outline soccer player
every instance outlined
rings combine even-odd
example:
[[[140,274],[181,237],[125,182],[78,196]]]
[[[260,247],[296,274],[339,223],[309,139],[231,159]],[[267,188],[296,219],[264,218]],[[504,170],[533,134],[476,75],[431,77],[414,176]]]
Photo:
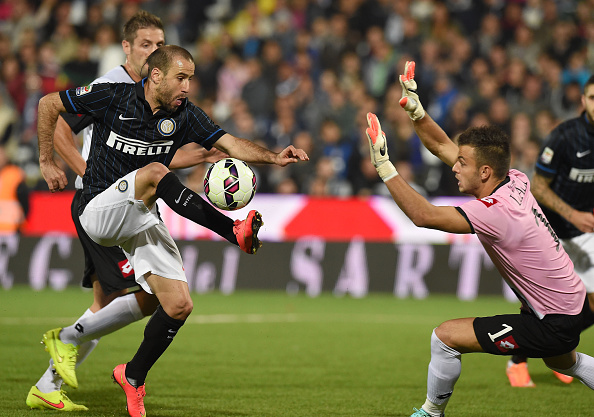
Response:
[[[584,283],[588,296],[590,307],[594,312],[594,225],[594,93],[594,75],[587,80],[581,99],[585,111],[578,117],[565,121],[552,131],[543,145],[532,180],[532,192],[539,203],[551,226],[561,240],[566,251],[573,262],[575,271]],[[515,355],[508,361],[506,372],[511,385],[515,387],[534,387],[528,371],[526,356]],[[571,377],[555,372],[556,376],[564,383],[571,383]],[[594,320],[588,320],[584,325],[584,329],[592,325]]]
[[[160,197],[177,213],[212,230],[249,253],[255,253],[261,244],[256,234],[263,222],[258,211],[252,210],[244,221],[232,221],[203,200],[197,193],[183,186],[175,174],[167,168],[176,150],[187,143],[194,142],[208,149],[214,146],[229,155],[250,163],[273,163],[280,166],[308,160],[307,153],[290,145],[277,154],[247,140],[235,137],[222,130],[201,109],[186,100],[195,67],[193,57],[183,48],[176,46],[162,46],[148,56],[148,77],[135,84],[118,83],[93,85],[45,95],[39,102],[38,130],[41,170],[51,192],[63,190],[66,184],[66,177],[53,158],[53,132],[60,112],[91,114],[94,120],[93,138],[83,182],[83,189],[79,209],[81,225],[92,240],[104,246],[121,246],[135,271],[135,278],[145,291],[156,294],[160,304],[146,326],[143,341],[131,361],[114,367],[113,377],[126,394],[128,411],[131,416],[144,416],[145,378],[151,367],[167,348],[193,308],[179,250],[158,215],[155,201]],[[74,373],[74,364],[67,363],[68,371]]]
[[[92,138],[92,116],[66,114],[59,116],[54,137],[56,151],[78,175],[75,185],[77,189],[71,207],[71,214],[85,254],[85,269],[82,283],[83,287],[93,288],[93,303],[73,325],[48,331],[44,336],[43,340],[56,357],[57,351],[69,361],[76,361],[76,366],[80,365],[97,345],[100,338],[144,317],[152,315],[159,304],[156,296],[143,291],[134,280],[134,271],[120,247],[105,247],[93,242],[83,230],[78,215],[78,207],[82,192],[82,182]],[[134,83],[141,80],[141,71],[150,53],[164,44],[164,32],[161,19],[145,11],[139,11],[124,24],[122,47],[126,57],[126,63],[113,69],[91,83],[119,82]],[[28,393],[26,403],[30,408],[49,409],[62,411],[87,410],[85,406],[73,403],[62,390],[63,379],[54,368],[54,361],[50,358],[49,367]],[[213,162],[226,154],[217,151],[218,155],[203,154],[204,148],[188,151],[181,149],[176,153],[170,166],[180,168],[199,163],[204,159]],[[83,148],[81,157],[74,143],[72,132],[77,133],[83,129]],[[76,375],[72,374],[68,376],[68,383],[77,387]]]
[[[433,330],[431,337],[431,359],[428,369],[426,402],[411,417],[442,416],[461,372],[461,354],[481,351],[497,355],[519,354],[542,359],[549,368],[576,378],[594,390],[594,358],[577,352],[581,328],[589,307],[585,289],[560,241],[530,191],[530,183],[526,175],[510,168],[510,138],[496,126],[471,127],[461,134],[456,145],[425,112],[417,96],[414,76],[415,62],[406,62],[404,74],[400,76],[403,93],[400,103],[413,121],[414,128],[426,147],[453,169],[460,191],[477,198],[458,207],[433,205],[409,186],[398,174],[388,157],[385,135],[376,116],[369,113],[367,134],[369,139],[371,159],[398,206],[418,226],[454,233],[475,233],[503,277],[522,302],[521,314],[509,314],[490,317],[476,317],[448,320]]]

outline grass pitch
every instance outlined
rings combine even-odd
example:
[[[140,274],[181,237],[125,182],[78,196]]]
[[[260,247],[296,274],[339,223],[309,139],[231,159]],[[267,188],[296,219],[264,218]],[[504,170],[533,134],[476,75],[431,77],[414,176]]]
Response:
[[[268,417],[409,416],[425,399],[427,366],[430,358],[429,343],[432,329],[443,321],[452,318],[515,312],[518,306],[497,298],[481,298],[473,302],[461,302],[452,297],[436,296],[423,300],[399,300],[388,294],[373,294],[363,299],[337,298],[327,294],[315,299],[275,292],[241,292],[227,296],[219,294],[194,295],[194,311],[170,347],[148,374],[145,402],[150,417]],[[26,393],[46,369],[49,357],[40,343],[41,335],[48,329],[71,324],[91,304],[92,294],[78,289],[35,292],[23,286],[0,292],[0,362],[2,373],[0,380],[0,416],[35,416],[57,414],[52,411],[29,410],[25,404]],[[527,416],[593,416],[594,393],[578,382],[566,386],[558,381],[540,360],[530,360],[530,370],[537,388],[529,389],[510,388],[505,375],[506,358],[480,354],[463,355],[463,371],[447,410],[447,416],[486,416],[490,417]],[[104,338],[78,371],[79,389],[65,388],[73,401],[87,405],[91,411],[68,414],[72,416],[127,416],[124,394],[109,378],[113,367],[132,358],[142,338],[145,319]],[[594,355],[594,329],[583,333],[579,351]]]

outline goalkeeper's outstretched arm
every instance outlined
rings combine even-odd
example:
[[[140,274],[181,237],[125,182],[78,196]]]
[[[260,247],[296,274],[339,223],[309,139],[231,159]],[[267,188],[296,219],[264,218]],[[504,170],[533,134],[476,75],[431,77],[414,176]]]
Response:
[[[470,225],[462,215],[453,206],[435,206],[413,189],[398,173],[389,159],[385,135],[378,120],[376,115],[368,112],[367,119],[369,127],[366,131],[370,148],[370,157],[379,175],[385,183],[394,200],[405,214],[411,219],[416,226],[440,230],[453,233],[471,233]]]
[[[414,79],[415,69],[415,61],[406,61],[404,74],[400,75],[400,83],[402,87],[402,97],[400,101],[400,105],[408,114],[412,121],[416,132],[425,147],[444,162],[450,166],[454,165],[458,156],[458,147],[426,112],[423,108],[417,93],[417,85]]]

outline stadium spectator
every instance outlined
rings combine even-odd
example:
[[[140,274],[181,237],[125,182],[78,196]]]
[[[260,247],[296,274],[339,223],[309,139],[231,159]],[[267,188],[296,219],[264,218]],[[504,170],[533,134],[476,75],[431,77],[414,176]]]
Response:
[[[394,87],[398,88],[396,62],[415,58],[419,63],[419,93],[425,98],[427,109],[436,109],[443,97],[434,93],[443,79],[449,80],[451,89],[471,98],[466,111],[468,119],[483,113],[477,120],[501,124],[489,117],[489,109],[497,97],[505,97],[511,110],[528,112],[533,125],[542,110],[552,111],[556,118],[566,119],[577,116],[580,108],[581,85],[590,74],[593,52],[594,26],[587,19],[594,9],[590,1],[558,3],[553,0],[517,2],[468,2],[359,0],[351,2],[317,2],[306,0],[272,3],[251,1],[222,3],[213,1],[164,3],[160,1],[74,2],[62,0],[7,2],[0,17],[0,63],[15,55],[18,63],[16,74],[4,81],[22,115],[27,95],[26,88],[12,88],[41,74],[42,55],[53,47],[56,57],[56,73],[62,78],[67,67],[61,56],[72,56],[75,46],[92,36],[91,61],[98,61],[101,74],[124,59],[115,28],[142,6],[162,16],[170,31],[169,40],[188,42],[183,46],[196,49],[197,65],[196,77],[201,81],[195,98],[217,100],[214,115],[219,123],[225,123],[234,113],[230,108],[244,89],[252,118],[268,127],[275,117],[271,104],[280,96],[288,95],[295,103],[292,107],[297,125],[316,133],[322,121],[342,103],[351,108],[339,122],[345,135],[356,138],[358,129],[350,115],[373,110],[387,115],[382,96]],[[29,132],[34,116],[28,114],[26,123],[17,123],[17,133],[35,143]],[[441,127],[448,128],[453,111],[447,107],[442,121],[438,112],[433,112]],[[371,110],[365,97],[380,99],[379,108]],[[261,76],[247,76],[247,68],[261,67]],[[417,169],[417,162],[413,161],[418,182],[423,182],[424,169]],[[233,73],[245,76],[229,76],[229,55],[235,64]],[[264,80],[267,94],[255,94]],[[9,61],[2,74],[10,73],[15,64]],[[43,92],[51,84],[44,79]],[[27,176],[40,175],[27,169]]]
[[[18,232],[25,220],[29,209],[29,190],[25,182],[25,174],[21,168],[11,163],[10,159],[4,145],[0,145],[0,214],[0,234],[8,234]]]

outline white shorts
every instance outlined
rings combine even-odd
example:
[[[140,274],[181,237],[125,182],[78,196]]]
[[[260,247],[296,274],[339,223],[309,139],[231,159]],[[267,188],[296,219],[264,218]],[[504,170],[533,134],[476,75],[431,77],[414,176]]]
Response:
[[[158,217],[156,203],[151,209],[147,208],[142,200],[135,200],[135,177],[137,171],[133,171],[117,181],[111,186],[95,197],[88,203],[80,217],[81,224],[91,239],[102,246],[120,246],[128,258],[135,271],[136,282],[148,293],[152,292],[145,279],[149,273],[176,280],[187,282],[179,250],[165,225]]]
[[[570,239],[562,239],[563,245],[574,265],[574,268],[577,274],[583,281],[588,293],[594,293],[594,233],[585,233]]]

